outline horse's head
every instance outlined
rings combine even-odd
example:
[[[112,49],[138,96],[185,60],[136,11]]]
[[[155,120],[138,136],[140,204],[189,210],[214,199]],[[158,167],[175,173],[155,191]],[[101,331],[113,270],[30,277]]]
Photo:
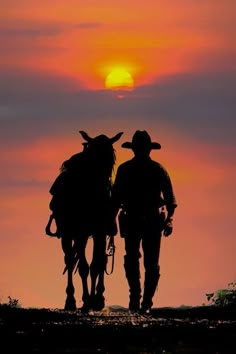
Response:
[[[123,133],[124,132],[120,132],[111,138],[110,138],[103,134],[97,136],[93,138],[89,136],[86,132],[82,131],[79,131],[84,140],[91,146],[95,146],[96,145],[98,147],[103,146],[112,146],[115,142],[119,140]]]
[[[103,134],[94,137],[90,137],[87,133],[83,131],[78,131],[86,142],[84,145],[86,154],[87,154],[93,163],[109,171],[110,176],[116,159],[115,150],[113,146],[114,143],[119,140],[123,133],[124,132],[120,132],[111,138]]]

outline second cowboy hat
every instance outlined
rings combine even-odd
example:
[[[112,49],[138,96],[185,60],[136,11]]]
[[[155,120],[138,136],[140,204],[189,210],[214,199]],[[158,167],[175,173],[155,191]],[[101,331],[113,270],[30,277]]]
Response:
[[[123,148],[132,149],[142,149],[146,148],[155,149],[161,149],[161,145],[160,144],[156,142],[152,142],[150,136],[147,132],[146,130],[140,131],[142,130],[137,130],[134,134],[132,140],[132,142],[126,142],[121,145]]]

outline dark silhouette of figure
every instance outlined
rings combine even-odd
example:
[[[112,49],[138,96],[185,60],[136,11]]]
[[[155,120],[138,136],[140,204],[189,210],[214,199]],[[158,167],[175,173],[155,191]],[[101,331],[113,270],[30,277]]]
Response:
[[[80,310],[87,311],[91,309],[96,310],[100,310],[104,307],[105,301],[103,294],[105,290],[104,281],[104,272],[106,268],[107,257],[106,256],[106,244],[108,235],[112,237],[117,233],[117,229],[111,214],[111,177],[116,158],[115,151],[112,145],[120,138],[123,133],[119,133],[110,139],[104,134],[91,138],[87,133],[79,131],[85,141],[83,151],[72,156],[62,164],[60,173],[51,187],[50,192],[53,195],[49,206],[53,213],[57,227],[56,236],[60,238],[64,255],[65,266],[64,273],[67,272],[67,281],[65,309],[70,310],[76,310],[76,301],[74,296],[73,273],[77,269],[81,277],[83,290],[82,296],[83,304]],[[90,236],[93,240],[93,252],[91,264],[88,264],[86,257],[86,246]],[[91,282],[91,288],[89,292],[88,279],[89,275]],[[46,233],[50,233],[47,228]]]
[[[134,312],[139,311],[143,313],[149,313],[153,304],[152,300],[156,290],[160,276],[159,257],[162,232],[165,236],[169,236],[172,232],[172,221],[175,209],[177,206],[170,178],[165,168],[159,163],[151,159],[150,155],[151,149],[161,149],[161,144],[152,141],[147,131],[137,131],[134,134],[131,142],[126,142],[121,145],[124,148],[132,149],[134,154],[132,159],[123,163],[118,167],[112,191],[112,201],[114,217],[119,213],[118,217],[121,237],[124,238],[125,245],[124,268],[129,287],[129,310]],[[143,296],[141,295],[140,272],[140,265],[139,260],[141,256],[140,249],[141,245],[143,252],[143,259],[145,272],[144,277],[144,283]]]

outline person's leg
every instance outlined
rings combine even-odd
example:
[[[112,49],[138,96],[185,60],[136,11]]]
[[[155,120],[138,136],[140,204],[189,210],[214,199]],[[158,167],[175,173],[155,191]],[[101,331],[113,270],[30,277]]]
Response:
[[[144,283],[144,289],[143,298],[141,306],[143,312],[148,312],[151,308],[153,304],[152,300],[157,288],[158,283],[160,276],[159,257],[160,251],[160,247],[161,235],[156,233],[154,234],[150,234],[145,236],[142,241],[142,245],[144,257],[144,266],[145,270]]]
[[[138,311],[140,307],[141,289],[140,280],[140,276],[139,259],[141,256],[139,249],[140,245],[140,237],[132,235],[128,235],[130,236],[125,238],[125,249],[126,253],[124,257],[124,264],[125,274],[128,282],[129,288],[129,310],[134,311]]]

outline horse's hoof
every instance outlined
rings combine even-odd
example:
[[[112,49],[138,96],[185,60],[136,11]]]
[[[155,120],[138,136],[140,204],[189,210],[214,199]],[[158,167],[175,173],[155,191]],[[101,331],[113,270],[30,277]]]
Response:
[[[64,309],[68,311],[76,311],[77,309],[76,304],[76,300],[74,299],[66,299],[66,300],[65,304]]]
[[[95,311],[101,311],[105,306],[105,299],[103,295],[95,295],[92,302],[92,309]]]
[[[87,302],[86,301],[80,309],[81,312],[85,314],[89,312],[91,308],[90,304]]]

